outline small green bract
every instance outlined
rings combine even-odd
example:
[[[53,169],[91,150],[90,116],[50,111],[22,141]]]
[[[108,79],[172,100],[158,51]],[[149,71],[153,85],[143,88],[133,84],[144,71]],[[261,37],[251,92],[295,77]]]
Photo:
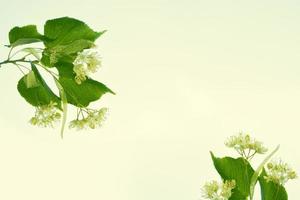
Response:
[[[61,136],[62,138],[67,117],[67,104],[77,107],[77,117],[71,121],[69,127],[74,128],[78,130],[88,128],[94,129],[101,126],[106,117],[108,109],[106,107],[94,109],[89,107],[90,103],[98,100],[106,93],[116,94],[104,84],[92,79],[91,75],[99,69],[101,65],[101,58],[96,46],[95,42],[105,31],[98,32],[93,30],[82,21],[68,17],[63,17],[46,21],[43,34],[39,33],[35,25],[28,25],[20,27],[15,27],[10,30],[9,35],[9,52],[6,60],[0,62],[0,67],[6,64],[11,64],[17,67],[24,76],[18,82],[17,88],[21,96],[30,104],[36,108],[35,116],[30,119],[30,124],[42,127],[54,127],[55,124],[62,119]],[[55,94],[39,71],[42,70],[54,79],[54,80],[60,95]]]

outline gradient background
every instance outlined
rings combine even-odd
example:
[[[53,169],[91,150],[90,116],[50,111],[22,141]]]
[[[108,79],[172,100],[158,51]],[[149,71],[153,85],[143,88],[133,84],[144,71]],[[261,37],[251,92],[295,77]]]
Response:
[[[64,16],[70,16],[81,19],[97,30],[108,29],[107,33],[97,41],[103,60],[103,67],[94,77],[116,90],[117,96],[107,95],[97,106],[110,106],[110,115],[104,127],[96,130],[79,132],[72,130],[66,130],[64,141],[59,138],[59,129],[42,129],[33,127],[27,123],[34,111],[19,95],[16,89],[16,83],[22,76],[13,65],[8,65],[0,69],[1,98],[0,135],[0,199],[11,200],[58,200],[63,199],[84,200],[194,200],[200,197],[200,188],[207,180],[219,178],[213,167],[208,152],[212,149],[218,157],[227,154],[235,156],[234,152],[225,148],[223,142],[225,138],[242,130],[249,132],[271,148],[280,143],[281,148],[277,156],[281,157],[300,173],[299,145],[300,133],[300,1],[256,0],[252,1],[222,0],[217,1],[191,0],[180,1],[154,0],[147,1],[133,0],[122,1],[62,0],[43,1],[39,0],[2,0],[0,4],[1,10],[1,19],[0,44],[8,44],[7,33],[15,25],[37,24],[41,33],[43,23],[48,19]],[[296,180],[288,183],[287,188],[291,200],[298,199],[300,181]],[[0,57],[3,61],[8,53],[6,48],[0,47]],[[254,160],[256,166],[264,156],[259,156]]]

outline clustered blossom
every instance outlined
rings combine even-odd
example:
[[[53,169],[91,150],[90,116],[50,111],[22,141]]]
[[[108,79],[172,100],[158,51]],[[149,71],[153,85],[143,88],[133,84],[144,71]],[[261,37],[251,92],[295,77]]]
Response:
[[[61,115],[58,108],[57,107],[56,108],[57,104],[56,102],[51,102],[47,105],[38,106],[36,107],[35,116],[31,118],[29,122],[33,125],[36,125],[42,127],[53,127],[53,124],[57,122],[61,117]]]
[[[74,67],[73,68],[74,73],[75,71],[76,77],[75,75],[75,80],[77,84],[81,84],[82,82],[86,80],[90,73],[95,73],[97,70],[101,65],[101,60],[100,56],[96,50],[96,49],[92,48],[94,49],[86,49],[81,52],[79,52],[76,58],[73,63]]]
[[[88,128],[95,129],[96,127],[100,127],[106,119],[107,114],[108,112],[108,108],[102,108],[99,110],[89,110],[87,116],[82,118],[83,119],[78,119],[78,118],[70,122],[69,127],[70,128],[77,128],[75,129],[80,130],[90,127]]]
[[[255,139],[250,137],[250,135],[242,133],[240,133],[236,136],[231,136],[225,143],[226,146],[230,148],[234,148],[240,155],[247,159],[247,160],[252,158],[256,153],[262,154],[266,153],[268,149],[265,147],[264,147],[262,142],[258,141]]]
[[[216,181],[207,182],[202,189],[203,195],[204,198],[212,200],[227,200],[231,197],[232,193],[232,190],[236,187],[236,183],[235,180],[227,180],[223,183],[219,183]]]
[[[274,160],[267,164],[267,175],[263,177],[268,181],[271,181],[281,185],[284,185],[288,180],[297,178],[297,175],[295,171],[286,163],[285,164],[282,160],[278,160],[276,161]]]

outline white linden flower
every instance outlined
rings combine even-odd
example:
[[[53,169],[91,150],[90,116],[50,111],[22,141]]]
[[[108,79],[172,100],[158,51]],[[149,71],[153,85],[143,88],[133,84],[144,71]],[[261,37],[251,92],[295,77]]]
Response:
[[[48,105],[38,106],[36,108],[35,116],[31,118],[29,122],[33,125],[36,125],[42,127],[53,127],[53,124],[57,122],[61,118],[61,114],[59,113],[59,109],[55,106],[57,106],[57,103],[53,102],[50,102]]]
[[[107,114],[108,112],[108,108],[102,108],[99,110],[93,110],[88,112],[88,116],[83,118],[84,119],[77,119],[70,122],[69,127],[70,128],[77,128],[75,129],[80,130],[90,127],[88,128],[95,129],[96,127],[100,127],[106,119]]]
[[[276,161],[274,160],[267,164],[267,176],[264,176],[264,177],[267,181],[271,181],[281,185],[284,185],[288,180],[297,178],[297,175],[295,171],[286,163],[285,163],[280,159]]]
[[[76,128],[77,130],[81,130],[85,128],[86,123],[86,119],[80,119],[82,120],[77,119],[72,121],[71,121],[69,125],[69,128]]]
[[[214,200],[227,200],[231,197],[232,193],[232,190],[235,188],[236,184],[235,180],[231,180],[229,181],[227,180],[223,183],[219,183],[216,181],[207,182],[202,189],[203,194],[202,196],[207,199]]]
[[[101,65],[101,60],[100,56],[96,50],[97,49],[91,48],[93,49],[86,49],[81,52],[79,52],[76,58],[73,63],[74,67],[73,66],[73,71],[74,71],[76,75],[75,77],[75,81],[79,84],[86,80],[86,76],[89,76],[90,73],[95,73],[97,70]]]
[[[226,146],[230,148],[234,148],[240,155],[247,159],[247,160],[252,158],[256,153],[261,154],[262,154],[266,153],[268,149],[265,147],[264,147],[262,142],[255,140],[257,139],[251,138],[248,134],[240,133],[236,136],[231,136],[225,143]]]
[[[86,72],[84,64],[76,64],[75,66],[74,64],[73,71],[76,73],[75,80],[77,84],[82,84],[80,83],[86,80],[86,78],[87,72]]]

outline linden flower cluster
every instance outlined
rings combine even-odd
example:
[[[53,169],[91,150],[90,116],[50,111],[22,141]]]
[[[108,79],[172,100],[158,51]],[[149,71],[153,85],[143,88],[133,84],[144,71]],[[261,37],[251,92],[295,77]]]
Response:
[[[291,169],[289,165],[281,160],[277,160],[277,161],[274,160],[267,164],[267,176],[264,176],[264,177],[267,181],[271,181],[281,185],[284,185],[288,180],[297,178],[297,175],[295,171]]]
[[[36,125],[42,127],[53,127],[53,124],[57,122],[61,117],[61,115],[58,108],[57,107],[56,108],[57,104],[56,102],[51,102],[47,105],[39,106],[36,107],[35,116],[31,118],[29,122],[33,125]]]
[[[96,49],[92,48],[94,49],[86,49],[81,52],[79,52],[76,58],[73,63],[74,67],[73,68],[74,73],[75,71],[76,77],[75,75],[75,80],[77,84],[80,84],[87,79],[87,76],[91,73],[95,73],[97,70],[101,65],[101,60],[100,56],[96,50]]]
[[[219,183],[216,181],[207,182],[202,189],[203,194],[202,196],[207,199],[214,200],[227,200],[231,197],[232,193],[232,190],[236,187],[236,183],[235,180],[229,180],[231,181],[226,181],[223,183]]]
[[[78,119],[78,118],[70,122],[69,127],[70,128],[77,128],[75,129],[80,130],[90,127],[88,128],[95,129],[96,127],[100,127],[106,119],[107,114],[108,112],[108,108],[102,108],[99,110],[90,110],[87,112],[88,114],[87,116],[82,118],[83,119]]]
[[[234,148],[240,155],[248,160],[252,158],[256,153],[261,154],[262,154],[266,153],[268,149],[265,147],[264,147],[262,142],[258,141],[255,139],[250,137],[250,135],[242,133],[240,133],[236,136],[231,136],[225,143],[226,146],[230,148]]]

